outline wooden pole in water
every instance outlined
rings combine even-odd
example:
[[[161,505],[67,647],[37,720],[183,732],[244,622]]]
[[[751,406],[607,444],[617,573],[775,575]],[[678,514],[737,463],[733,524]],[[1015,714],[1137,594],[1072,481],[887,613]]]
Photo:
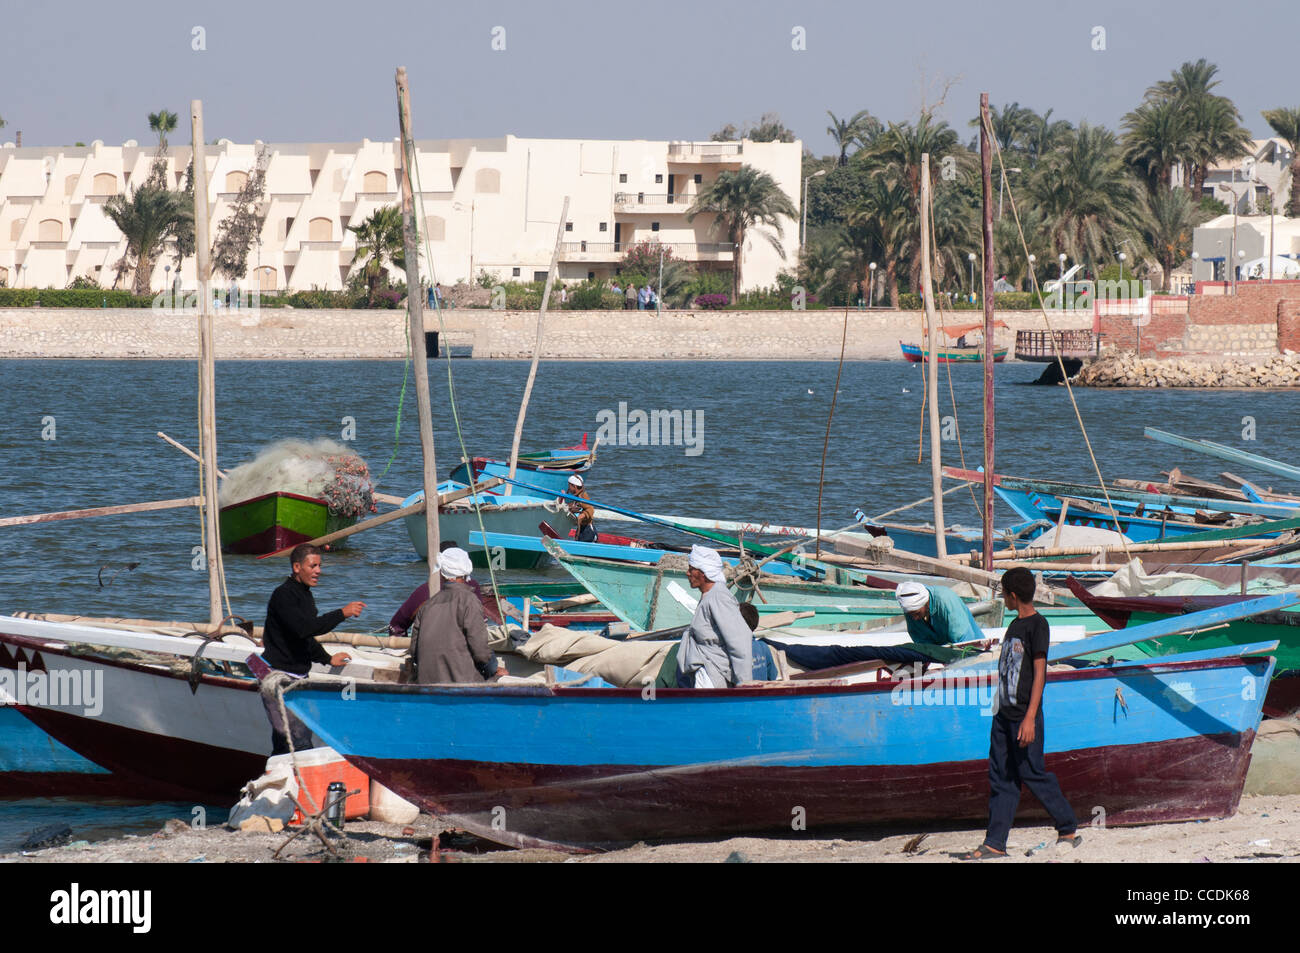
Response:
[[[980,142],[983,206],[983,299],[984,321],[983,364],[984,429],[984,479],[982,535],[983,539],[983,567],[992,569],[994,492],[993,487],[994,465],[994,304],[994,263],[992,201],[992,159],[989,135],[989,98],[987,93],[982,93],[980,99],[981,133]]]
[[[408,312],[422,451],[424,497],[426,501],[438,501],[436,463],[423,314],[423,299],[419,275],[419,240],[415,217],[410,163],[415,160],[415,149],[411,131],[409,89],[405,66],[396,70],[396,84],[398,96],[400,138],[400,174],[404,246],[406,263]],[[433,595],[440,591],[437,563],[440,546],[438,507],[434,505],[425,507],[429,593]]]
[[[201,474],[204,500],[204,518],[206,545],[204,554],[208,572],[210,611],[210,624],[217,626],[224,616],[220,595],[220,573],[221,551],[217,490],[214,339],[210,283],[211,278],[208,179],[207,175],[202,105],[201,100],[192,100],[191,107],[196,263],[199,290]]]
[[[521,404],[513,437],[509,466],[508,478],[512,480],[516,477],[517,462],[526,412],[535,380],[543,341],[544,323],[550,296],[558,266],[558,256],[560,251],[570,199],[567,195],[563,202],[553,254],[539,310],[535,348]],[[507,484],[506,496],[513,490],[513,484]]]
[[[947,558],[943,504],[940,437],[940,417],[938,405],[938,375],[937,318],[934,306],[931,273],[930,220],[929,208],[931,187],[929,153],[921,156],[921,176],[920,209],[922,287],[927,327],[927,359],[926,370],[928,379],[931,468],[936,552],[940,559]]]

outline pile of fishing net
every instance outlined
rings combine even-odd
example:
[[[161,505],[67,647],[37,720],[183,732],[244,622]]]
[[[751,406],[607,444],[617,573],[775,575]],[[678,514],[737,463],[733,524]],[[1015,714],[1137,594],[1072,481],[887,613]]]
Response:
[[[314,441],[288,440],[278,441],[263,450],[251,461],[232,469],[219,486],[219,502],[222,507],[274,492],[285,492],[324,499],[333,515],[355,518],[378,511],[373,498],[374,488],[368,466],[362,458],[344,446],[328,439]]]

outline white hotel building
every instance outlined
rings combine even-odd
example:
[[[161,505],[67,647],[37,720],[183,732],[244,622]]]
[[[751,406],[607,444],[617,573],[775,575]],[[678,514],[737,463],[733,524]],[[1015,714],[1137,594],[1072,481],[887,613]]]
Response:
[[[613,274],[628,245],[649,240],[671,246],[674,256],[708,267],[730,268],[735,252],[726,235],[713,232],[711,213],[687,223],[685,213],[695,196],[721,172],[747,164],[770,174],[798,208],[802,143],[621,141],[524,139],[508,136],[496,139],[418,141],[418,204],[437,282],[473,281],[482,270],[501,280],[546,277],[564,195],[571,197],[560,256],[560,279],[570,281]],[[241,285],[272,291],[342,288],[353,268],[355,241],[347,226],[360,223],[379,207],[399,203],[397,141],[332,144],[237,144],[224,139],[206,151],[213,232],[264,149],[268,159],[264,226]],[[0,283],[9,287],[63,287],[80,275],[112,288],[116,262],[126,253],[125,239],[101,208],[105,200],[146,180],[154,155],[153,145],[110,146],[97,141],[86,147],[0,147]],[[784,260],[755,228],[746,237],[742,273],[746,289],[771,285],[780,271],[797,264],[798,221],[784,220],[782,237]],[[172,144],[168,152],[168,183],[178,188],[190,158],[190,147]],[[169,286],[174,256],[159,255],[151,282],[156,291]],[[195,261],[190,257],[179,268],[183,288],[195,288]]]

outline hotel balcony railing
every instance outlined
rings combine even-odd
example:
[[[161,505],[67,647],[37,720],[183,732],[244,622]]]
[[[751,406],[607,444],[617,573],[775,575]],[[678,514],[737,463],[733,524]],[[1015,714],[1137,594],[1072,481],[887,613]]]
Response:
[[[580,241],[561,243],[560,259],[572,261],[618,261],[631,248],[644,244],[644,241],[617,242],[599,242]],[[729,260],[727,256],[733,256],[736,246],[732,243],[697,243],[663,242],[664,247],[672,251],[674,257],[686,260]]]
[[[700,161],[705,162],[724,161],[737,161],[742,153],[742,144],[737,142],[721,143],[670,143],[668,149],[669,158],[678,161]]]
[[[614,203],[618,211],[643,211],[648,212],[666,210],[673,212],[685,212],[698,195],[674,194],[617,192],[614,197]]]

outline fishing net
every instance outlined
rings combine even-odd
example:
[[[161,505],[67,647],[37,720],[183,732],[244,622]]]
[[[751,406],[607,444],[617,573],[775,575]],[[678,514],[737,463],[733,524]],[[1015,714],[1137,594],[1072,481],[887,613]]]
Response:
[[[232,469],[219,486],[219,502],[222,507],[273,492],[285,492],[324,499],[333,515],[354,518],[378,511],[373,496],[374,488],[368,465],[362,458],[344,446],[326,438],[314,441],[283,440],[270,445],[249,462]]]

